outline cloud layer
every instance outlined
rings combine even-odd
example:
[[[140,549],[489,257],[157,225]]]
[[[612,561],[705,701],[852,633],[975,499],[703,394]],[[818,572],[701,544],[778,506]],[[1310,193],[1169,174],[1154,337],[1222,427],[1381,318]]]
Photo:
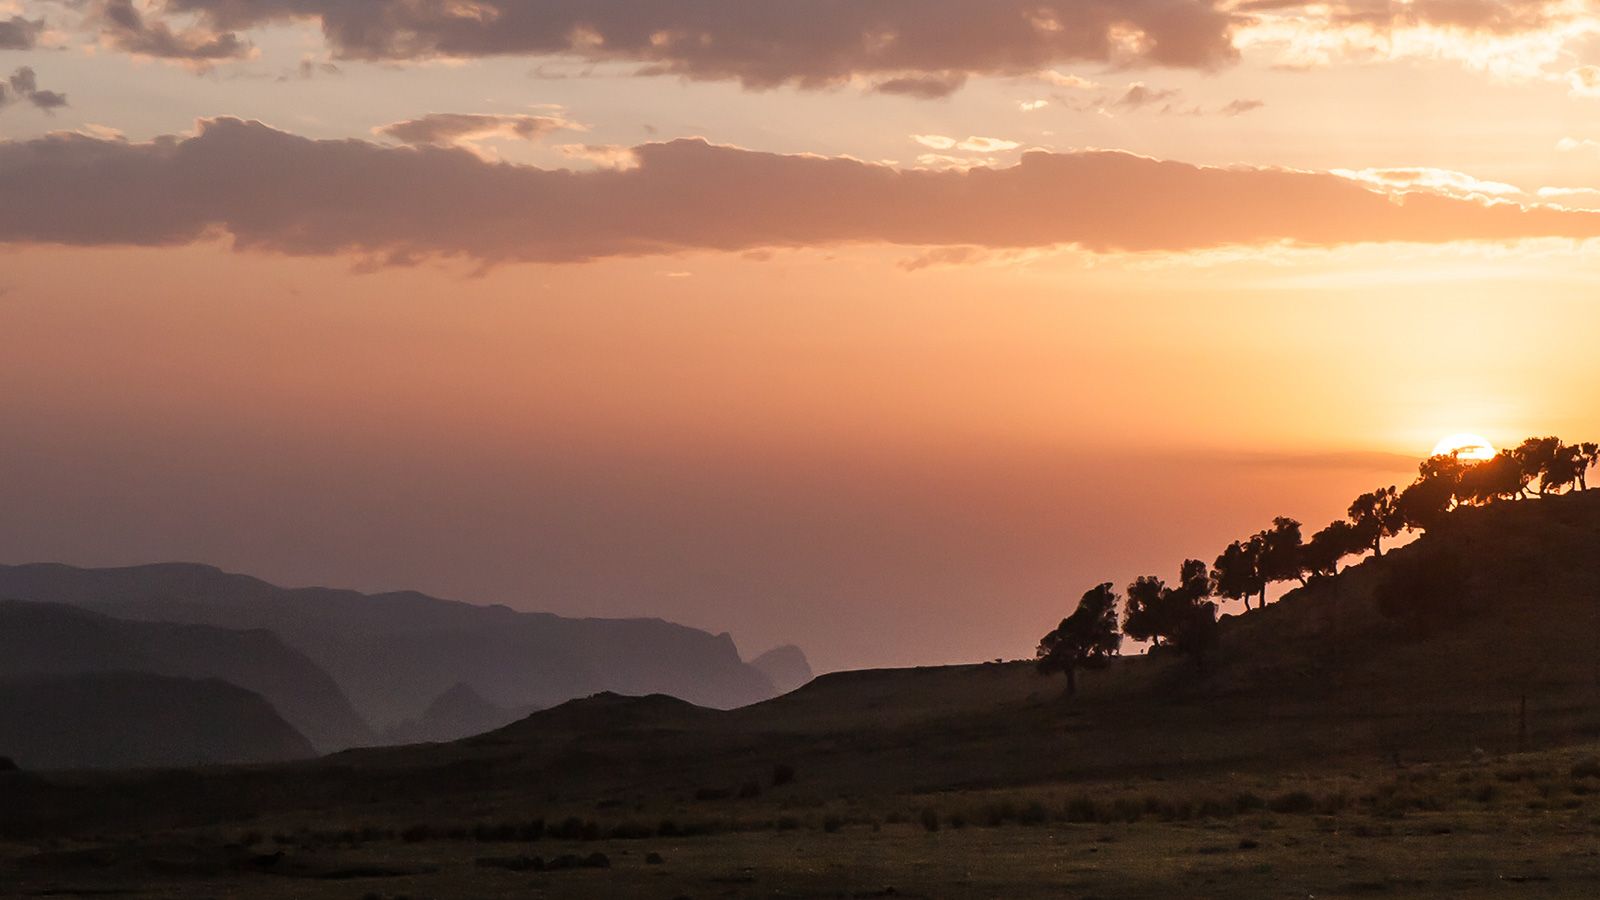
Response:
[[[0,242],[160,246],[228,235],[239,248],[307,255],[353,253],[398,263],[437,255],[493,262],[560,262],[697,250],[730,251],[859,243],[1017,248],[1077,245],[1093,252],[1176,251],[1289,242],[1312,247],[1375,241],[1438,241],[1600,236],[1600,213],[1482,201],[1423,189],[1400,193],[1338,175],[1270,169],[1200,167],[1117,152],[1025,153],[1017,166],[944,171],[906,170],[844,158],[779,155],[682,140],[636,146],[632,168],[572,172],[492,162],[461,148],[388,146],[360,140],[312,140],[234,118],[204,121],[196,135],[135,143],[71,133],[0,144]]]
[[[501,55],[568,55],[590,60],[640,63],[651,71],[709,80],[736,80],[749,87],[833,85],[857,76],[873,79],[884,92],[935,97],[958,89],[969,74],[1024,74],[1063,61],[1211,68],[1230,62],[1236,55],[1229,35],[1233,19],[1210,0],[812,0],[400,0],[166,0],[170,12],[196,15],[221,40],[260,24],[288,20],[317,20],[336,56],[384,61]]]

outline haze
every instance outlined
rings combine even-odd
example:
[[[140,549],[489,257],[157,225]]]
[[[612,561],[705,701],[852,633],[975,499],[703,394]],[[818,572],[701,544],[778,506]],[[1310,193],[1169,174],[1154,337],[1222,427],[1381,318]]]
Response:
[[[579,616],[658,617],[733,635],[745,656],[794,641],[820,670],[1022,657],[1085,587],[1205,558],[1279,515],[1326,522],[1359,491],[1410,480],[1417,460],[1446,434],[1476,432],[1495,442],[1600,431],[1600,372],[1592,364],[1600,203],[1600,30],[1589,3],[1413,4],[1392,14],[1361,4],[1252,7],[1199,2],[847,4],[805,28],[787,3],[670,4],[480,3],[481,20],[415,3],[413,19],[342,0],[0,3],[0,493],[0,561],[112,565],[190,559],[288,584],[401,590]],[[917,28],[931,6],[970,18],[959,46]]]

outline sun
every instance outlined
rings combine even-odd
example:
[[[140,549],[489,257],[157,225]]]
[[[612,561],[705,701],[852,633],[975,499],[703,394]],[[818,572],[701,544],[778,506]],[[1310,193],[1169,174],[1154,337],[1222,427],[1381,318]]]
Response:
[[[1432,455],[1453,455],[1461,460],[1480,461],[1493,458],[1497,451],[1491,443],[1480,435],[1469,433],[1455,433],[1447,436],[1438,441],[1432,451]]]

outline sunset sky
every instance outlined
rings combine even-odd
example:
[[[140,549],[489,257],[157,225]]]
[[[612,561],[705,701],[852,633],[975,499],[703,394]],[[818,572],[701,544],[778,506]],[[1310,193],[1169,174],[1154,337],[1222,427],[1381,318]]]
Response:
[[[1361,491],[1406,480],[1441,435],[1600,437],[1600,3],[1529,0],[1242,0],[390,0],[0,0],[0,562],[205,562],[286,584],[402,589],[573,615],[661,617],[733,635],[745,655],[795,641],[821,670],[1024,656],[1087,587],[1204,559],[1282,514],[1320,528]]]

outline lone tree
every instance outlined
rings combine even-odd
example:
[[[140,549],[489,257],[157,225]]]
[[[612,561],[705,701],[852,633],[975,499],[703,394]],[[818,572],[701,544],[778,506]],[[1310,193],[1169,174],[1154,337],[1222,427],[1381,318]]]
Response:
[[[1260,559],[1260,573],[1267,582],[1298,580],[1302,586],[1306,583],[1303,566],[1301,522],[1287,517],[1276,517],[1273,522],[1273,526],[1257,535],[1262,544]],[[1263,606],[1266,599],[1263,592]]]
[[[1119,654],[1122,637],[1118,630],[1117,613],[1120,598],[1110,583],[1103,583],[1085,593],[1074,611],[1041,640],[1037,652],[1038,668],[1041,673],[1065,672],[1068,684],[1068,696],[1076,695],[1076,673],[1079,668],[1100,668],[1107,664],[1110,658]]]
[[[1264,607],[1266,583],[1260,572],[1260,558],[1262,543],[1258,536],[1248,540],[1232,542],[1213,563],[1212,590],[1216,595],[1224,598],[1244,601],[1246,610],[1250,610],[1250,597],[1261,594]]]
[[[1351,524],[1362,539],[1365,547],[1370,546],[1376,558],[1382,556],[1382,542],[1384,538],[1397,536],[1405,526],[1405,520],[1400,508],[1398,491],[1394,485],[1360,495],[1351,503],[1347,513]]]
[[[1338,574],[1338,563],[1346,557],[1361,553],[1371,545],[1358,526],[1344,520],[1336,520],[1314,535],[1302,548],[1302,568],[1315,575],[1332,576]]]

